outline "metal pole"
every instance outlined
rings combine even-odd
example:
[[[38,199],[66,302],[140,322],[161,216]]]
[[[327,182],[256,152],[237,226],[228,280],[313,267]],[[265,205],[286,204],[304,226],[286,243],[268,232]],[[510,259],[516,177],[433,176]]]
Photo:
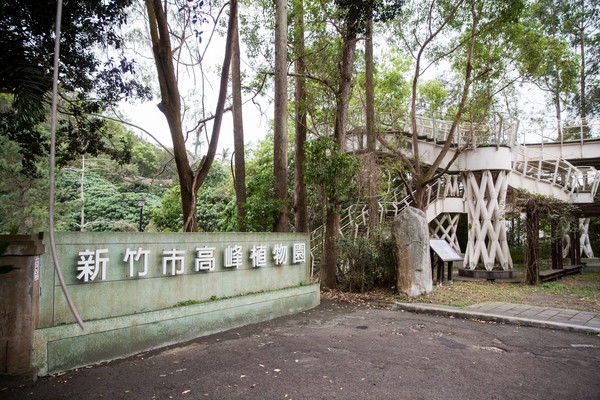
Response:
[[[139,224],[139,232],[143,232],[143,206],[140,206]]]

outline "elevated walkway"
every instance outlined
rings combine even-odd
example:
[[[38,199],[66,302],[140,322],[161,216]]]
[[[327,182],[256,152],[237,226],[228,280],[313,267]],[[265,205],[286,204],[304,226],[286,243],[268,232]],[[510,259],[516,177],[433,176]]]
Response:
[[[506,194],[509,189],[517,189],[580,205],[582,212],[594,204],[594,197],[600,182],[600,174],[594,165],[584,166],[582,160],[592,160],[600,155],[600,140],[591,140],[589,146],[571,143],[550,146],[522,145],[516,142],[518,122],[500,118],[493,126],[466,124],[459,125],[450,144],[448,140],[452,122],[418,116],[416,122],[417,144],[413,147],[411,126],[397,117],[379,120],[380,127],[386,127],[379,134],[376,150],[383,156],[393,156],[397,151],[414,160],[414,151],[419,150],[419,162],[430,166],[445,151],[439,167],[449,173],[427,187],[425,211],[432,237],[444,238],[460,253],[456,237],[458,218],[451,218],[447,215],[466,213],[469,219],[469,241],[465,250],[464,268],[473,269],[482,264],[487,271],[513,269],[506,237],[506,226],[503,215],[506,207]],[[342,214],[340,235],[353,238],[361,234],[368,234],[368,207],[364,204],[357,204],[350,207]],[[379,223],[391,220],[412,201],[407,192],[393,193],[393,199],[379,202]],[[346,135],[346,151],[358,154],[364,153],[366,148],[366,134],[359,127]],[[322,226],[312,233],[313,254],[319,253],[323,232]]]
[[[547,154],[567,160],[575,166],[592,166],[600,170],[600,138],[589,138],[591,139],[579,140],[555,141],[532,143],[527,143],[525,147]]]
[[[593,203],[593,197],[600,181],[600,175],[594,166],[577,166],[556,154],[538,151],[538,147],[513,143],[512,146],[497,144],[493,143],[482,143],[478,146],[460,147],[458,143],[450,147],[440,164],[440,168],[447,168],[449,173],[458,173],[470,171],[501,170],[508,172],[509,186],[516,189],[522,189],[568,202],[579,203]],[[383,132],[375,150],[388,155],[392,153],[384,143],[391,144],[395,142],[407,157],[414,158],[413,150],[407,141],[407,136],[411,132]],[[418,141],[419,159],[423,164],[432,165],[442,151],[445,140],[432,140],[422,135]],[[347,140],[347,151],[357,153],[364,152],[365,147],[364,138],[359,134],[349,134]],[[600,141],[598,141],[598,150],[600,155]],[[456,160],[448,167],[449,162]]]

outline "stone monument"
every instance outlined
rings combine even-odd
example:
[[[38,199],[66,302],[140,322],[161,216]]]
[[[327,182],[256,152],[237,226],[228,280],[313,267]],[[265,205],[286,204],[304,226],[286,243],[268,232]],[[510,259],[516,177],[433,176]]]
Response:
[[[429,235],[428,226],[424,212],[413,207],[406,207],[395,219],[392,226],[392,236],[394,240],[394,250],[397,266],[397,288],[398,292],[406,295],[412,297],[431,292],[433,288],[431,266],[429,254]]]

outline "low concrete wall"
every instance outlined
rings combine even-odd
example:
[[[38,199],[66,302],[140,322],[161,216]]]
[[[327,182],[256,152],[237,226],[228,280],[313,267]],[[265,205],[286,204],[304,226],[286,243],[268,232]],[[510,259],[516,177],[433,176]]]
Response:
[[[190,340],[197,337],[309,309],[319,304],[319,287],[309,281],[310,245],[308,234],[240,233],[221,234],[182,233],[76,233],[58,232],[56,236],[57,256],[70,294],[85,324],[84,330],[76,324],[58,282],[50,252],[40,257],[40,290],[39,323],[33,342],[33,365],[41,376],[102,361],[123,357],[162,346]]]
[[[71,324],[39,329],[35,331],[33,360],[40,376],[46,375],[95,363],[124,357],[163,346],[188,341],[198,337],[219,332],[241,326],[295,313],[315,307],[319,304],[319,285],[304,286],[236,297],[221,300],[209,301],[205,303],[88,322],[82,331],[77,324]]]

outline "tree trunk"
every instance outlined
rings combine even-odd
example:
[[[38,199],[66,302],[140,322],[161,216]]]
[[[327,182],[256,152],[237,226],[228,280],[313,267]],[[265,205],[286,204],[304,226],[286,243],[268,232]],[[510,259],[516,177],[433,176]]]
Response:
[[[241,75],[240,56],[238,18],[234,21],[235,25],[232,44],[232,100],[233,122],[234,146],[234,169],[235,173],[234,180],[234,184],[236,195],[237,225],[237,230],[241,232],[246,231],[246,189],[245,166],[244,136],[243,123],[241,83]]]
[[[417,184],[414,185],[415,187],[413,195],[413,201],[415,208],[417,208],[423,211],[425,211],[425,207],[427,206],[427,186],[423,185],[417,183]],[[408,188],[409,192],[412,188]]]
[[[274,160],[275,198],[279,203],[279,214],[275,222],[274,229],[275,232],[288,232],[287,179],[287,61],[287,1],[283,0],[276,0],[275,52],[275,84],[274,107]]]
[[[533,200],[529,200],[526,205],[526,221],[527,243],[525,258],[526,270],[526,283],[530,285],[535,285],[539,283],[539,216],[537,211],[536,202]]]
[[[296,232],[309,232],[308,219],[307,191],[304,174],[304,167],[306,156],[304,147],[307,137],[306,85],[306,67],[304,55],[305,50],[304,37],[304,17],[303,0],[295,0],[295,13],[296,17],[294,33],[295,39],[295,51],[297,59],[295,65],[295,70],[296,74],[295,81],[295,171],[294,194],[295,228]]]
[[[340,65],[340,85],[337,96],[336,103],[336,111],[334,131],[334,137],[343,152],[345,149],[345,140],[347,121],[347,117],[349,102],[352,86],[352,75],[356,42],[355,35],[345,35],[342,47],[342,59]],[[339,221],[340,219],[338,207],[332,204],[327,210],[325,239],[323,253],[323,261],[321,267],[321,287],[336,288],[337,243],[337,238],[339,234]]]
[[[563,137],[562,132],[562,128],[561,107],[559,94],[557,89],[554,96],[555,116],[556,116],[557,130],[557,141],[562,142]]]
[[[379,182],[377,169],[376,154],[376,142],[374,102],[374,78],[373,55],[373,19],[369,18],[367,22],[365,49],[365,73],[366,123],[367,145],[367,156],[364,164],[368,181],[368,206],[369,226],[370,230],[376,229],[379,225],[379,210],[377,196],[378,182]]]
[[[169,127],[173,144],[173,151],[180,183],[184,231],[189,232],[197,231],[196,194],[206,178],[215,157],[226,97],[231,59],[231,47],[234,25],[233,21],[237,16],[238,0],[231,0],[224,61],[221,72],[221,79],[211,138],[207,153],[194,172],[189,164],[181,117],[181,104],[176,71],[173,62],[170,34],[166,6],[159,0],[145,0],[154,58],[161,91],[161,101],[158,106],[165,116]]]
[[[173,64],[172,53],[167,17],[167,12],[163,7],[160,0],[145,0],[149,19],[149,26],[152,43],[152,48],[160,86],[161,98],[158,108],[166,116],[173,144],[173,151],[180,184],[182,206],[184,221],[184,230],[193,231],[197,230],[195,199],[193,188],[193,174],[187,158],[181,118],[181,111],[180,94],[178,89],[176,72]]]
[[[216,107],[211,136],[206,155],[194,173],[194,196],[207,177],[216,154],[222,121],[225,107],[231,62],[233,42],[234,29],[237,25],[233,22],[237,19],[238,7],[238,0],[230,0],[230,8],[228,26],[226,40],[226,47],[221,72],[219,91]]]
[[[562,269],[563,265],[562,248],[562,232],[560,224],[560,220],[552,218],[550,222],[551,226],[551,238],[552,240],[551,247],[552,269]]]
[[[580,123],[581,137],[582,140],[586,138],[587,134],[587,126],[586,103],[586,93],[585,78],[586,74],[585,43],[585,34],[583,25],[583,21],[579,29],[580,47],[580,57],[581,61],[580,74],[580,115],[581,119]],[[583,15],[583,9],[582,12]]]
[[[342,46],[342,57],[340,65],[340,84],[336,98],[336,110],[334,130],[334,137],[343,152],[345,149],[345,138],[347,130],[347,119],[349,103],[352,87],[352,77],[355,54],[356,42],[356,34],[345,36]]]
[[[335,207],[327,207],[326,218],[324,246],[324,251],[323,258],[320,269],[320,283],[322,288],[336,289],[337,285],[336,275],[337,263],[337,240],[339,232],[339,227],[340,219],[339,212],[335,211]]]

